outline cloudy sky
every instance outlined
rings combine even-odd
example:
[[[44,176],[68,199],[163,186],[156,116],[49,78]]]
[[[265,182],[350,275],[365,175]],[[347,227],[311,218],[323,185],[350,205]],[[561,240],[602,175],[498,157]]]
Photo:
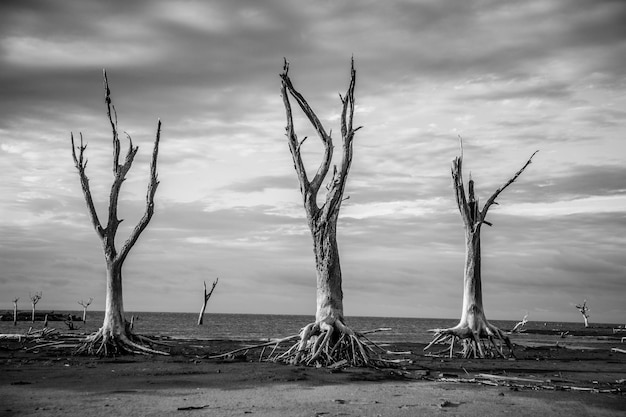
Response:
[[[626,3],[619,1],[340,1],[38,1],[0,1],[0,309],[10,309],[14,297],[27,309],[29,292],[44,291],[39,309],[78,309],[77,300],[95,297],[92,309],[103,309],[105,272],[101,244],[91,226],[71,156],[70,133],[82,133],[87,143],[88,173],[101,218],[105,218],[112,175],[110,131],[103,101],[102,69],[106,67],[121,130],[127,132],[140,149],[123,191],[119,217],[126,219],[118,235],[120,245],[142,215],[151,150],[158,118],[163,122],[155,216],[129,256],[124,269],[124,295],[126,311],[199,311],[203,282],[221,278],[207,312],[315,314],[315,275],[311,240],[286,139],[279,78],[284,56],[291,62],[290,77],[328,127],[339,133],[340,96],[348,86],[350,58],[354,56],[357,75],[355,124],[363,126],[354,142],[354,157],[338,227],[346,315],[358,315],[455,318],[460,316],[464,246],[463,228],[451,188],[450,167],[463,137],[466,177],[471,173],[483,202],[524,164],[534,150],[541,150],[519,180],[503,193],[488,217],[495,227],[483,229],[483,283],[486,314],[491,319],[514,319],[582,321],[574,305],[587,298],[593,322],[625,323],[626,317],[626,137]],[[307,167],[313,171],[320,162],[320,143],[300,113],[295,124],[300,137],[311,136],[304,146]]]

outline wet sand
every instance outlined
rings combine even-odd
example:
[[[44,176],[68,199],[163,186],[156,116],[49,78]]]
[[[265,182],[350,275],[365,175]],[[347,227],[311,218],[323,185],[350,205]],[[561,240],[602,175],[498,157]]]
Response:
[[[393,350],[412,352],[400,356],[412,363],[387,369],[347,368],[337,370],[259,362],[260,348],[228,360],[206,358],[257,342],[192,340],[167,340],[170,356],[150,356],[136,355],[107,358],[73,356],[70,349],[42,348],[27,352],[16,342],[0,341],[0,416],[207,416],[442,416],[482,416],[486,415],[537,416],[626,416],[626,354],[611,352],[611,348],[626,348],[617,337],[570,336],[548,340],[541,334],[538,339],[526,335],[513,338],[517,359],[463,359],[427,356],[422,351],[424,344],[397,343],[386,347]]]

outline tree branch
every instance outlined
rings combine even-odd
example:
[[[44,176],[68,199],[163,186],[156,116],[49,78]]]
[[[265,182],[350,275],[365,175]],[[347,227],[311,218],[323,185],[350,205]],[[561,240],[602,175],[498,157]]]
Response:
[[[146,208],[143,216],[129,237],[120,250],[119,258],[122,263],[130,250],[136,242],[143,231],[147,226],[153,215],[154,211],[154,197],[159,184],[157,172],[157,163],[161,129],[161,122],[159,118],[150,168],[150,180],[148,186],[146,197]],[[127,155],[128,167],[129,168],[138,149],[137,147],[133,148],[131,143],[131,149]]]
[[[461,151],[461,156],[454,158],[451,171],[456,202],[462,218],[466,226],[472,226],[472,223],[470,209],[466,197],[462,174],[462,165],[463,157]]]
[[[333,175],[332,185],[327,196],[327,204],[328,210],[335,211],[339,210],[342,201],[348,174],[351,166],[353,151],[353,141],[355,133],[363,126],[360,126],[354,129],[353,124],[355,104],[354,93],[356,81],[356,71],[354,67],[354,60],[352,57],[351,62],[351,74],[350,83],[345,97],[341,98],[342,102],[341,124],[342,142],[342,159],[341,168],[338,173]]]
[[[107,108],[107,114],[111,127],[112,131],[113,147],[113,174],[117,173],[119,164],[120,149],[120,145],[117,128],[117,116],[115,108],[112,104],[112,100],[110,94],[110,90],[107,77],[106,70],[103,69],[103,73],[105,94],[105,101]]]
[[[219,278],[215,278],[217,279],[213,282],[211,290],[207,293],[206,281],[204,281],[204,296],[205,304],[209,300],[219,280]]]
[[[284,69],[281,74],[283,99],[288,116],[288,134],[290,141],[290,149],[292,153],[302,188],[302,180],[303,176],[300,170],[304,171],[298,147],[293,145],[297,144],[291,113],[291,108],[288,97],[287,92],[296,100],[300,107],[316,130],[320,139],[325,147],[324,152],[323,159],[313,179],[303,188],[310,194],[309,199],[311,208],[317,209],[315,198],[323,181],[327,174],[331,163],[333,151],[333,146],[331,137],[326,132],[319,119],[301,94],[296,90],[291,81],[288,74],[289,64],[285,59]],[[303,177],[306,178],[305,172]],[[296,155],[293,154],[297,150]]]
[[[104,236],[104,231],[100,223],[94,204],[90,189],[88,177],[86,175],[86,171],[87,161],[84,157],[84,152],[87,146],[83,144],[83,138],[81,132],[80,137],[81,140],[79,150],[79,155],[77,158],[73,134],[71,134],[72,154],[75,166],[78,170],[83,193],[93,226],[101,240]]]
[[[481,220],[483,223],[489,208],[495,201],[499,194],[503,191],[517,179],[531,162],[535,154],[540,151],[536,150],[530,157],[521,169],[510,179],[506,183],[496,190],[493,194],[487,201],[483,207],[481,213],[480,211],[481,216]]]
[[[294,165],[299,181],[301,192],[305,200],[305,207],[307,207],[307,199],[314,201],[316,194],[312,192],[311,188],[301,156],[300,147],[306,139],[306,137],[299,143],[295,131],[293,121],[292,111],[287,91],[287,86],[285,80],[287,76],[289,64],[285,58],[283,72],[281,75],[281,94],[285,108],[286,113],[287,125],[286,127],[288,142]]]

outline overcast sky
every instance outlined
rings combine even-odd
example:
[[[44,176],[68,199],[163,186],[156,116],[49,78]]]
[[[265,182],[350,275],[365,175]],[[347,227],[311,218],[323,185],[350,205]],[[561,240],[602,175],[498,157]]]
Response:
[[[103,98],[102,69],[106,68],[121,129],[141,148],[121,194],[120,217],[125,219],[118,235],[120,245],[143,213],[149,162],[158,118],[163,122],[155,216],[129,256],[124,268],[124,299],[126,311],[200,311],[203,281],[221,280],[206,311],[229,313],[315,314],[315,274],[312,243],[286,138],[279,78],[285,56],[290,62],[291,78],[339,143],[340,94],[347,90],[351,55],[357,72],[355,125],[362,125],[354,141],[354,156],[338,226],[346,315],[460,318],[465,234],[451,188],[450,167],[463,137],[465,178],[471,173],[483,202],[540,149],[518,181],[503,193],[487,217],[495,226],[483,228],[483,297],[488,319],[508,319],[583,321],[574,305],[588,299],[592,322],[625,323],[626,291],[626,5],[623,1],[285,1],[3,1],[0,9],[0,310],[12,308],[12,299],[20,296],[19,307],[27,309],[29,292],[44,291],[38,308],[45,310],[79,309],[77,300],[95,297],[91,310],[104,308],[105,270],[101,244],[90,222],[71,154],[70,131],[87,141],[88,174],[101,219],[105,219],[111,179],[111,134]],[[320,142],[299,112],[295,126],[300,137],[310,136],[303,148],[306,166],[315,170],[320,161]]]

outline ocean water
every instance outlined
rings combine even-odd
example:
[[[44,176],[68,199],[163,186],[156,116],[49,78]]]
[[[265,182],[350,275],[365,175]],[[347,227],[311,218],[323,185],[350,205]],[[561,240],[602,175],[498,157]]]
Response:
[[[134,332],[146,335],[155,335],[186,339],[214,340],[218,339],[241,340],[255,340],[264,341],[288,336],[299,332],[302,327],[313,321],[314,316],[294,315],[231,314],[206,313],[204,317],[204,325],[197,326],[198,313],[134,312],[126,312],[127,319],[134,315]],[[433,336],[428,329],[450,327],[458,324],[458,319],[371,317],[348,317],[346,319],[348,325],[355,331],[363,331],[381,328],[390,328],[390,330],[369,335],[368,337],[377,342],[401,342],[428,343]],[[87,323],[75,322],[78,332],[93,333],[102,325],[104,311],[87,311]],[[537,322],[529,321],[526,325],[526,329],[555,329],[561,331],[584,328],[583,323],[549,322]],[[32,326],[35,330],[42,328],[42,322],[21,321],[14,327],[12,321],[0,321],[0,333],[24,333]],[[516,321],[489,320],[503,330],[509,330],[515,325]],[[49,322],[49,327],[55,328],[61,331],[67,331],[67,326],[62,322]],[[81,316],[83,312],[71,311],[73,315]],[[543,336],[543,340],[555,337]],[[594,327],[603,325],[593,323]]]

